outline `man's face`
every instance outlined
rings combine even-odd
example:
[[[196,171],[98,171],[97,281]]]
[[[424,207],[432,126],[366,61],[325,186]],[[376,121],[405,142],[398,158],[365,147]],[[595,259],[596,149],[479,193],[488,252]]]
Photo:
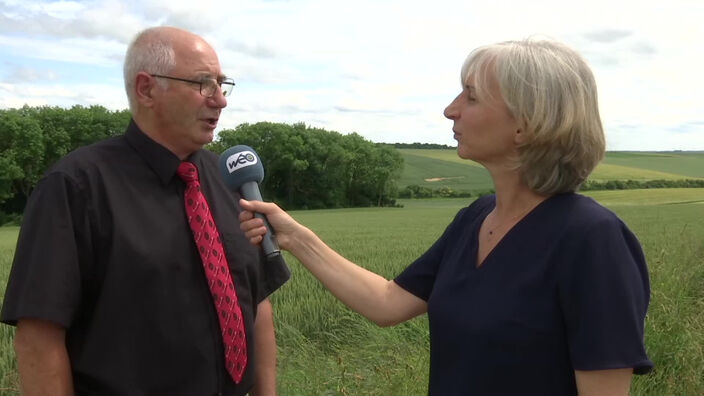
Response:
[[[200,85],[181,81],[168,80],[168,88],[157,90],[154,105],[154,114],[156,118],[157,128],[163,144],[178,156],[184,158],[213,140],[214,132],[218,122],[221,111],[226,106],[227,102],[220,89],[216,89],[212,97],[206,97],[200,94]],[[209,45],[197,36],[185,34],[175,40],[174,46],[176,65],[168,74],[173,77],[191,80],[199,81],[203,78],[212,78],[217,79],[222,77],[219,61],[215,52]]]

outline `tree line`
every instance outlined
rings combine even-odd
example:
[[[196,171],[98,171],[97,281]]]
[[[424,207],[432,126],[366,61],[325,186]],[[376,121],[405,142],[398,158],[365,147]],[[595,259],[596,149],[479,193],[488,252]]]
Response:
[[[46,170],[60,158],[77,148],[111,136],[115,136],[123,133],[131,117],[127,110],[111,111],[101,106],[93,106],[89,107],[75,106],[69,109],[48,106],[32,107],[26,106],[15,109],[0,109],[0,215],[19,214],[23,211],[29,194]]]
[[[670,179],[640,180],[632,180],[619,180],[597,181],[588,180],[581,186],[580,190],[584,191],[593,190],[613,190],[636,189],[670,188],[704,188],[704,179]]]
[[[492,192],[456,191],[446,187],[435,189],[413,185],[399,189],[397,184],[403,169],[403,158],[395,148],[419,148],[426,149],[449,148],[449,146],[425,143],[399,143],[391,144],[373,143],[354,133],[344,135],[334,131],[309,127],[302,123],[290,124],[261,122],[253,124],[242,124],[235,128],[222,130],[215,141],[206,147],[218,154],[234,145],[245,144],[255,149],[262,159],[265,169],[265,177],[262,192],[265,199],[274,201],[287,209],[333,208],[367,206],[394,206],[396,198],[467,197]],[[42,106],[32,107],[26,106],[16,109],[0,109],[0,224],[19,218],[24,209],[28,196],[45,171],[59,159],[76,148],[123,133],[131,117],[128,110],[111,111],[101,106],[75,106],[68,108]],[[681,180],[651,180],[641,181],[627,180],[587,181],[580,190],[684,187],[704,187],[704,180],[685,179]]]
[[[452,146],[443,144],[427,143],[413,142],[415,143],[398,143],[388,144],[396,148],[403,149],[456,149],[456,146]]]
[[[205,147],[219,154],[230,146],[245,144],[254,148],[262,159],[266,174],[262,189],[265,198],[276,202],[288,209],[394,205],[398,189],[396,183],[401,174],[404,160],[394,148],[373,143],[354,133],[345,136],[337,132],[308,127],[302,123],[290,125],[277,123],[262,122],[254,124],[243,124],[234,129],[221,130],[215,142]],[[111,111],[101,106],[75,106],[68,108],[42,106],[32,107],[26,106],[16,109],[0,109],[0,224],[19,217],[33,188],[47,170],[59,159],[74,149],[109,137],[123,134],[131,117],[129,110]]]
[[[253,124],[242,124],[235,128],[220,131],[216,140],[207,147],[218,154],[232,146],[243,144],[252,147],[261,158],[265,169],[264,181],[261,187],[263,197],[276,202],[286,209],[305,209],[373,206],[393,206],[398,193],[397,183],[403,169],[403,159],[398,151],[386,145],[372,143],[356,133],[346,134],[309,127],[302,123],[288,124],[264,122]]]
[[[704,188],[704,179],[670,179],[636,180],[629,179],[627,180],[610,180],[602,181],[588,180],[579,187],[579,191],[610,190],[643,189],[672,188]],[[477,197],[495,193],[493,189],[482,191],[455,190],[446,186],[434,188],[416,185],[408,185],[399,190],[398,194],[398,198],[454,198]]]

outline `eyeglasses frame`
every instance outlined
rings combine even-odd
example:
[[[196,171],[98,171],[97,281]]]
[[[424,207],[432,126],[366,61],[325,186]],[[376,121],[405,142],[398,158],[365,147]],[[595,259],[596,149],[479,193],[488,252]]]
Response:
[[[236,84],[232,78],[228,78],[226,77],[221,80],[213,78],[209,78],[205,77],[200,81],[187,79],[176,77],[150,73],[149,75],[153,77],[162,78],[178,81],[194,84],[198,84],[200,93],[203,97],[210,98],[215,95],[215,89],[211,95],[207,95],[203,94],[203,83],[208,79],[216,82],[216,84],[221,90],[224,96],[229,96],[233,89]],[[225,91],[222,90],[222,84],[232,85],[232,89]],[[231,92],[226,94],[225,92]]]

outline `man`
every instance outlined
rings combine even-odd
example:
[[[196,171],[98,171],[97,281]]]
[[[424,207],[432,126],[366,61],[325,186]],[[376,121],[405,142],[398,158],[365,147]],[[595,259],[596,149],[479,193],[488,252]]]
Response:
[[[125,84],[133,118],[124,135],[78,149],[59,161],[39,182],[28,202],[0,319],[16,326],[15,346],[23,394],[129,394],[214,395],[275,394],[276,349],[271,305],[266,297],[288,280],[289,272],[282,260],[270,262],[249,245],[239,229],[237,195],[227,191],[217,166],[217,156],[201,148],[211,140],[233,82],[222,74],[216,52],[202,37],[174,27],[158,27],[142,31],[128,47],[124,70]],[[230,267],[207,267],[209,250],[200,244],[206,239],[213,244],[213,254]],[[198,179],[187,179],[180,168],[194,165]],[[213,238],[193,227],[215,223]],[[194,206],[204,212],[190,213],[188,205],[203,198],[206,202]],[[216,283],[229,294],[218,295],[214,289]]]

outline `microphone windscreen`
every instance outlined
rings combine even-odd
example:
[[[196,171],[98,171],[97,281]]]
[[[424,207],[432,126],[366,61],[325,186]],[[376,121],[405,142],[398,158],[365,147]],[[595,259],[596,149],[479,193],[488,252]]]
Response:
[[[220,155],[219,164],[220,169],[226,184],[231,190],[236,191],[246,182],[251,182],[262,183],[264,176],[264,170],[259,157],[251,147],[244,145],[237,145],[226,150]]]

